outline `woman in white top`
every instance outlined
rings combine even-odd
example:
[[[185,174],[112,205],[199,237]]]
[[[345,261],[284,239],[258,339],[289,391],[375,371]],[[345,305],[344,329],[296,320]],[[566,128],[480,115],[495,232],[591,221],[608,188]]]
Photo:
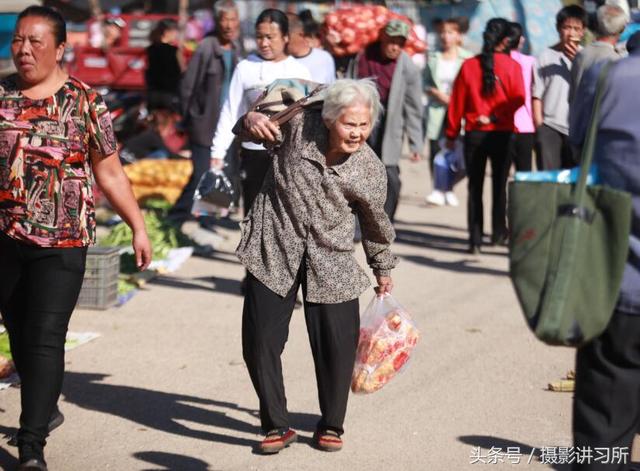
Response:
[[[235,69],[231,80],[228,97],[223,107],[212,143],[211,154],[213,167],[221,168],[226,154],[235,137],[232,130],[238,119],[248,111],[251,105],[261,93],[265,87],[277,79],[297,78],[311,80],[310,74],[306,67],[286,53],[289,29],[288,18],[282,11],[275,9],[266,9],[257,18],[255,28],[257,51],[239,63]],[[244,214],[247,215],[262,185],[265,176],[271,164],[265,148],[261,145],[246,141],[241,143],[241,156],[240,169],[242,177],[242,188],[244,204]]]

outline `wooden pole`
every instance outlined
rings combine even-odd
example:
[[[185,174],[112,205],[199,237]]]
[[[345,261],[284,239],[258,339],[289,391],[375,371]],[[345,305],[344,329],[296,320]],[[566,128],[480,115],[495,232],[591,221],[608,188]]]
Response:
[[[178,22],[179,30],[179,44],[181,48],[184,42],[185,36],[186,25],[188,17],[189,0],[179,0],[179,9],[178,14],[179,18]]]
[[[103,19],[103,15],[99,0],[91,0],[89,1],[92,14],[92,16],[97,19],[95,20],[102,21]]]
[[[178,28],[179,32],[178,39],[178,58],[181,68],[184,70],[186,66],[183,53],[185,40],[186,26],[188,18],[189,0],[179,0],[178,23]]]

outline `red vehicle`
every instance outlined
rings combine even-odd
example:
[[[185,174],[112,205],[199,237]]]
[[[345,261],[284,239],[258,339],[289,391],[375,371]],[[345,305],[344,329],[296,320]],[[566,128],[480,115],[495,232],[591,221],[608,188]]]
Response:
[[[144,90],[145,86],[144,72],[147,66],[145,49],[149,44],[149,34],[157,22],[165,18],[178,19],[177,15],[145,14],[136,15],[130,14],[125,14],[115,17],[107,15],[107,20],[118,20],[121,26],[119,39],[110,47],[106,48],[87,46],[75,46],[67,66],[69,72],[93,87],[107,86],[113,89],[138,90]],[[96,20],[89,20],[87,25],[90,32],[96,28]]]

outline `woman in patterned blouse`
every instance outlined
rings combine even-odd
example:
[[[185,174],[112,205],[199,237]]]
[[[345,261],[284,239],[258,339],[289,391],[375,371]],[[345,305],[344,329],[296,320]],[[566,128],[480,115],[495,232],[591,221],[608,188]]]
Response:
[[[94,177],[111,204],[134,231],[133,246],[138,267],[143,270],[150,263],[151,251],[142,216],[119,161],[110,115],[100,95],[78,80],[68,76],[60,66],[66,39],[66,27],[61,15],[46,7],[29,7],[19,15],[10,50],[18,73],[0,81],[0,260],[0,311],[9,334],[12,356],[21,380],[21,399],[22,409],[17,437],[20,464],[18,469],[47,470],[43,450],[48,432],[64,420],[57,408],[64,370],[64,343],[70,317],[78,298],[84,275],[87,246],[95,241],[95,220],[92,181]]]
[[[272,163],[261,190],[243,224],[241,241],[236,252],[248,271],[243,316],[243,355],[260,402],[261,426],[266,435],[260,446],[263,453],[276,453],[296,439],[296,434],[289,426],[280,357],[287,339],[288,327],[300,284],[303,290],[305,315],[315,366],[321,413],[314,441],[321,450],[334,451],[341,449],[344,420],[359,331],[359,296],[369,285],[369,279],[353,258],[354,213],[359,219],[363,235],[362,240],[368,263],[377,279],[379,293],[390,292],[392,287],[390,272],[397,261],[388,248],[396,234],[384,210],[386,194],[386,173],[384,165],[366,143],[381,106],[375,85],[366,80],[339,80],[328,88],[322,110],[308,108],[279,128],[263,114],[251,112],[244,118],[244,128],[258,141],[278,143],[272,152]]]

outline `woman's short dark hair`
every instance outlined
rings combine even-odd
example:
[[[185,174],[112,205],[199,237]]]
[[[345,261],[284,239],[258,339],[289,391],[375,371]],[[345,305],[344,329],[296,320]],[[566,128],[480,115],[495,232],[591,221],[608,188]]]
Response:
[[[175,30],[179,29],[176,21],[170,18],[166,18],[159,21],[150,33],[149,38],[152,43],[160,43],[162,40],[162,38],[167,31]]]
[[[66,42],[67,38],[66,27],[65,21],[59,12],[52,8],[44,6],[30,6],[19,13],[17,20],[18,22],[23,19],[29,17],[37,17],[45,19],[50,23],[55,40],[56,47]]]
[[[320,37],[320,26],[315,20],[311,11],[306,9],[299,12],[298,16],[303,25],[304,37]]]
[[[264,23],[276,23],[278,26],[283,36],[287,36],[289,32],[289,22],[287,17],[285,13],[280,10],[276,9],[266,9],[261,12],[257,19],[255,23],[256,29],[258,25]]]
[[[586,11],[581,6],[577,5],[571,5],[563,7],[557,14],[556,17],[556,28],[559,30],[568,19],[575,19],[579,21],[586,27],[588,22],[588,15]]]
[[[457,18],[446,18],[448,19],[441,20],[441,25],[450,25],[454,26],[458,33],[462,33],[460,25],[460,23]]]
[[[521,24],[517,22],[509,22],[508,36],[509,40],[507,47],[508,52],[509,51],[518,49],[523,33],[523,29]]]
[[[458,16],[452,18],[458,25],[459,32],[464,35],[465,34],[469,31],[470,25],[469,18],[465,16]]]

